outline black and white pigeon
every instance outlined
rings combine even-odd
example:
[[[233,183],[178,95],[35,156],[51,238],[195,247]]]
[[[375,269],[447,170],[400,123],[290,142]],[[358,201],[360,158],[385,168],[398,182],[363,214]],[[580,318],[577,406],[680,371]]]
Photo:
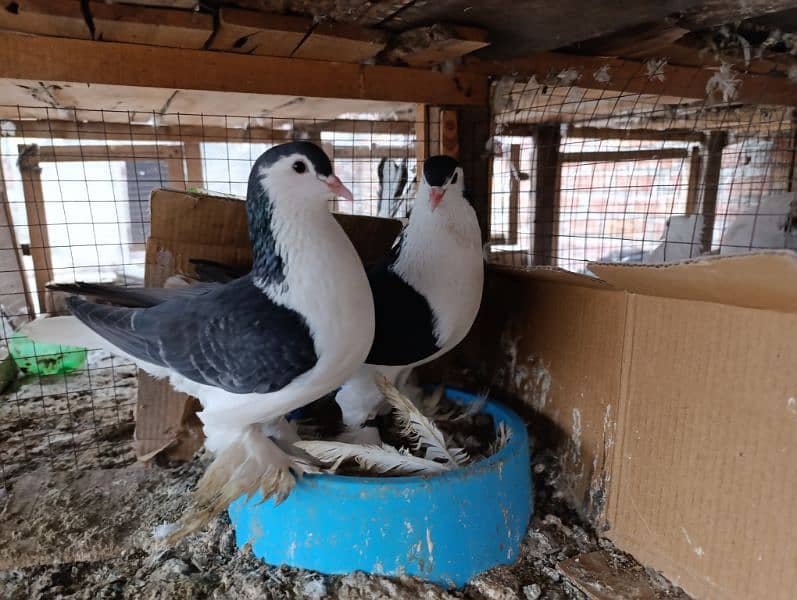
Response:
[[[278,501],[291,492],[296,477],[311,468],[288,450],[297,438],[282,416],[338,388],[362,365],[371,347],[374,331],[374,307],[366,274],[353,245],[328,210],[328,200],[339,194],[351,199],[351,194],[333,173],[330,160],[320,148],[310,142],[295,142],[273,147],[256,160],[249,179],[246,204],[254,263],[251,273],[227,283],[208,283],[174,289],[115,289],[113,301],[138,305],[139,309],[92,303],[74,296],[66,301],[73,316],[39,319],[28,324],[25,333],[36,340],[103,349],[128,358],[154,377],[168,377],[174,388],[198,398],[204,408],[199,414],[207,437],[204,445],[216,455],[195,491],[195,511],[181,519],[181,527],[168,541],[173,541],[198,528],[240,495],[262,491],[264,498],[275,496]],[[109,299],[108,287],[81,290],[79,284],[74,290]]]
[[[342,387],[336,396],[346,429],[342,439],[363,442],[376,442],[378,438],[375,428],[365,428],[364,424],[376,415],[382,401],[382,395],[376,384],[377,376],[384,376],[392,383],[401,383],[412,368],[430,361],[448,352],[464,338],[473,324],[481,302],[484,272],[481,232],[474,209],[464,194],[463,170],[455,159],[445,156],[432,156],[424,162],[421,182],[408,222],[390,255],[381,263],[368,270],[368,278],[373,295],[376,314],[376,329],[373,344],[364,365]]]
[[[379,184],[379,195],[377,211],[377,215],[381,217],[394,217],[398,214],[408,180],[407,159],[398,160],[386,157],[381,159],[377,169]]]

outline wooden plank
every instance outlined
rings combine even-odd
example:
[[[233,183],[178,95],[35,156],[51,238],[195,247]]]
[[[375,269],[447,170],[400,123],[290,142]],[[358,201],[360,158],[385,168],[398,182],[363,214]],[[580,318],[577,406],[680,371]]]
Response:
[[[508,232],[504,243],[509,244],[516,244],[518,240],[519,200],[519,177],[510,172],[510,186],[508,202]],[[509,160],[510,158],[510,169],[516,169],[518,174],[520,172],[521,148],[520,144],[512,144],[510,147]]]
[[[264,127],[236,128],[229,128],[214,126],[175,125],[165,126],[157,126],[119,123],[52,120],[27,121],[13,120],[18,136],[32,138],[36,137],[93,140],[122,141],[158,141],[162,142],[194,140],[244,142],[258,142],[285,141],[292,138],[292,132],[284,130],[277,130]],[[96,115],[102,117],[105,113],[96,110]]]
[[[415,137],[415,156],[417,163],[416,173],[418,184],[420,184],[422,177],[424,161],[430,156],[429,143],[429,111],[427,106],[423,104],[418,104],[416,108]]]
[[[209,45],[209,49],[248,54],[287,57],[296,49],[312,26],[312,19],[292,16],[265,13],[228,7],[220,7],[219,22],[216,34]]]
[[[597,56],[616,56],[626,58],[637,58],[648,55],[674,43],[688,33],[689,31],[672,23],[672,21],[659,21],[644,23],[603,36],[579,42],[578,47],[578,54]],[[670,56],[665,53],[658,56]]]
[[[22,179],[28,225],[30,244],[30,251],[33,262],[34,274],[37,290],[39,312],[45,311],[47,304],[47,293],[46,286],[52,279],[52,266],[50,258],[50,248],[41,176],[41,171],[38,145],[20,145],[18,165]]]
[[[386,38],[385,34],[376,30],[368,29],[340,23],[321,23],[312,28],[308,36],[304,39],[291,55],[291,57],[326,61],[333,60],[343,62],[358,63],[374,57],[383,50],[386,44]]]
[[[4,2],[0,12],[0,29],[25,33],[84,39],[91,39],[92,36],[82,12],[80,0],[16,0],[12,2]]]
[[[567,138],[576,138],[610,140],[666,141],[705,142],[706,135],[699,131],[684,129],[673,130],[669,129],[663,131],[644,129],[616,129],[593,127],[571,127],[567,128]],[[513,135],[512,131],[528,131],[531,126],[511,123],[505,126],[508,135]]]
[[[182,158],[182,152],[180,147],[176,145],[169,146],[165,145],[144,145],[132,144],[128,146],[98,146],[94,145],[80,146],[40,146],[39,151],[39,162],[116,161],[138,159],[167,159]]]
[[[9,264],[4,261],[2,274],[3,280],[2,292],[13,296],[6,296],[2,303],[2,308],[8,311],[6,315],[10,317],[13,325],[17,325],[19,319],[24,315],[23,304],[30,316],[35,314],[33,299],[27,279],[16,234],[8,198],[2,161],[0,161],[0,203],[2,207],[2,214],[0,214],[0,230],[5,229],[8,235],[4,237],[2,249],[7,252],[13,252],[15,269]],[[10,335],[10,332],[4,332],[0,327],[0,338]],[[22,299],[15,297],[19,295],[19,290],[22,290]],[[0,392],[2,392],[2,384],[0,380]],[[16,277],[14,275],[14,270],[16,270]]]
[[[685,213],[688,214],[696,214],[698,209],[699,204],[702,160],[700,150],[700,146],[693,146],[691,151],[689,177]]]
[[[534,221],[533,259],[535,265],[553,265],[556,246],[557,218],[559,207],[561,126],[557,123],[540,125],[536,131],[535,139],[536,151],[536,184],[534,190],[536,203]]]
[[[547,81],[552,73],[557,73],[564,69],[576,69],[582,77],[578,81],[579,88],[670,96],[702,100],[706,97],[705,89],[708,81],[714,74],[714,70],[668,64],[664,68],[664,81],[648,78],[645,62],[615,58],[581,56],[552,52],[545,52],[526,58],[495,61],[467,59],[461,71],[476,72],[493,76],[509,75],[521,78],[533,75],[541,82]],[[734,74],[740,81],[734,101],[739,103],[794,106],[796,102],[795,85],[788,78],[739,72]],[[595,81],[595,73],[604,66],[609,67],[610,81]]]
[[[201,143],[197,140],[188,140],[183,143],[183,151],[187,169],[186,186],[188,189],[193,188],[201,188],[205,186],[202,158]]]
[[[716,213],[716,208],[723,149],[727,145],[728,139],[727,133],[722,131],[715,131],[710,134],[707,146],[707,155],[705,171],[702,213],[704,218],[704,226],[702,236],[702,253],[711,251]]]
[[[94,27],[94,37],[98,40],[183,48],[202,49],[213,32],[213,17],[209,14],[195,11],[175,10],[164,8],[133,6],[123,4],[92,1],[88,5]]]
[[[459,159],[459,134],[457,120],[457,112],[453,109],[445,108],[440,111],[440,153],[455,158]]]
[[[271,57],[116,43],[24,36],[12,33],[0,33],[0,56],[14,57],[0,62],[0,78],[44,80],[166,88],[334,98],[349,98],[461,105],[485,105],[487,101],[487,79],[477,74],[457,74],[451,77],[428,70]]]
[[[481,230],[483,243],[489,241],[490,234],[489,213],[491,155],[485,151],[486,144],[491,135],[491,128],[492,124],[488,107],[463,107],[458,110],[458,123],[460,163],[464,172],[466,189],[468,190]]]
[[[689,151],[685,148],[660,148],[662,149],[646,150],[610,151],[580,152],[566,152],[560,153],[560,162],[566,162],[590,163],[593,162],[612,162],[654,160],[683,159],[689,157]]]
[[[486,31],[475,27],[455,26],[438,24],[409,30],[400,34],[391,43],[391,49],[386,53],[389,61],[416,67],[428,67],[459,58],[489,45]]]

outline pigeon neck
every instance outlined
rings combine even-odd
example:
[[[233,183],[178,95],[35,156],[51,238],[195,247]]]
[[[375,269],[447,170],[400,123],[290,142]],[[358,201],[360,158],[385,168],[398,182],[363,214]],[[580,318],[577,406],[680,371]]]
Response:
[[[250,186],[246,205],[248,217],[250,239],[252,244],[253,262],[252,272],[255,280],[262,288],[282,285],[285,279],[284,260],[279,252],[272,222],[274,207],[266,189],[262,186]]]

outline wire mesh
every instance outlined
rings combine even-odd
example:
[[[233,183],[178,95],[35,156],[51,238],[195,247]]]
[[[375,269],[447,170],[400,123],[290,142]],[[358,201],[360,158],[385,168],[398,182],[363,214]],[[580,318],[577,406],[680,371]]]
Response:
[[[333,161],[335,172],[354,195],[355,201],[334,200],[332,210],[351,214],[407,217],[414,195],[416,168],[416,123],[411,120],[304,119],[195,114],[147,114],[107,110],[58,110],[36,107],[0,106],[0,114],[15,116],[1,121],[0,152],[2,159],[0,227],[0,351],[14,350],[19,358],[24,341],[15,333],[28,318],[43,312],[60,312],[59,298],[45,291],[45,283],[83,281],[143,286],[146,243],[150,228],[149,197],[153,188],[166,187],[244,197],[250,169],[261,153],[274,145],[299,138],[319,143]],[[41,467],[60,469],[119,466],[135,460],[132,445],[137,388],[136,365],[92,348],[75,371],[36,376],[32,371],[40,367],[56,371],[65,358],[80,363],[80,353],[61,348],[56,355],[42,356],[42,347],[35,347],[20,378],[0,370],[0,386],[9,385],[0,396],[0,482],[6,484],[19,474]],[[2,368],[11,367],[6,354],[2,354]]]
[[[490,194],[490,261],[518,267],[552,266],[587,274],[590,261],[658,263],[693,258],[706,254],[730,254],[776,248],[797,248],[797,231],[792,230],[794,194],[795,120],[794,108],[767,104],[767,90],[762,86],[759,103],[741,103],[732,101],[739,81],[706,86],[706,97],[690,98],[644,92],[649,81],[665,82],[668,75],[666,61],[648,61],[624,81],[613,80],[609,64],[588,77],[574,68],[552,73],[545,80],[504,78],[493,85],[493,135],[487,145],[492,154],[492,186]],[[590,80],[606,84],[607,89],[589,89],[578,84]],[[674,87],[695,89],[691,82],[679,81]],[[756,95],[747,90],[746,99]]]

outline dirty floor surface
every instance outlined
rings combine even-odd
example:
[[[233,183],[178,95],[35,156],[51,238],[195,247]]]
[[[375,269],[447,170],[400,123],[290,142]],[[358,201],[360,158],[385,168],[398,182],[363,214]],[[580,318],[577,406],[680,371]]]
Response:
[[[486,599],[688,599],[687,595],[592,533],[556,494],[556,458],[539,452],[535,458],[536,511],[516,565],[497,568],[478,577],[463,589],[450,591],[410,578],[390,579],[357,573],[340,577],[262,564],[246,547],[238,550],[226,516],[171,550],[161,549],[151,536],[157,525],[175,521],[188,504],[188,494],[203,470],[201,460],[175,468],[147,467],[135,463],[132,451],[132,401],[135,396],[135,374],[131,366],[111,364],[107,357],[95,357],[91,372],[47,382],[30,381],[13,393],[0,397],[0,521],[0,598],[8,599],[65,598],[201,598],[413,599],[431,600],[453,598]],[[104,381],[106,392],[94,389]]]

